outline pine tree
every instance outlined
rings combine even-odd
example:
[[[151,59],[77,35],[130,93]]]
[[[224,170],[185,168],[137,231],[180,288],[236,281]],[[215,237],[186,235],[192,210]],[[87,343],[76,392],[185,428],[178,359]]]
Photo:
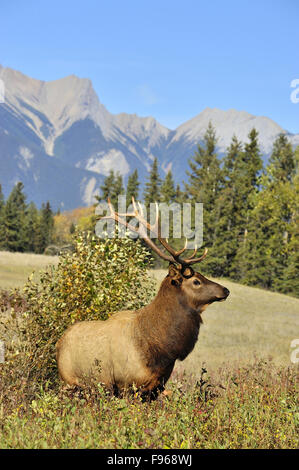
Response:
[[[39,229],[39,212],[34,203],[32,201],[26,208],[25,212],[24,225],[23,229],[24,231],[24,251],[33,253],[37,252],[36,240],[37,238],[37,233]]]
[[[240,214],[243,202],[241,186],[243,177],[239,167],[242,166],[243,152],[242,145],[234,135],[223,160],[222,175],[222,186],[219,190],[212,212],[214,223],[213,245],[210,249],[209,256],[206,261],[206,269],[212,276],[229,276],[231,273],[231,265],[238,248],[238,238],[242,221]]]
[[[273,150],[269,160],[269,169],[271,173],[272,178],[278,181],[291,181],[294,174],[295,169],[295,165],[294,152],[291,144],[288,140],[285,134],[280,134],[273,144]]]
[[[189,162],[190,170],[186,172],[189,177],[189,181],[186,185],[186,191],[190,200],[194,203],[198,202],[203,203],[204,217],[204,240],[206,245],[212,245],[214,230],[215,227],[213,209],[221,187],[222,181],[222,173],[220,167],[220,163],[217,157],[216,148],[217,140],[215,130],[210,122],[203,140],[203,144],[199,144],[197,150],[192,158]]]
[[[25,202],[26,198],[23,192],[24,187],[22,183],[18,182],[13,189],[9,196],[5,205],[4,216],[5,245],[5,248],[10,251],[24,251],[24,246],[25,242],[24,235],[24,222],[26,205]]]
[[[123,195],[124,193],[123,179],[121,175],[117,173],[115,177],[115,179],[111,189],[110,196],[111,201],[114,206],[116,207],[118,203],[118,196]]]
[[[126,195],[126,208],[130,205],[132,201],[132,196],[136,200],[138,200],[139,192],[139,188],[140,184],[138,180],[138,173],[137,168],[129,177],[128,179]]]
[[[242,281],[248,284],[257,285],[282,292],[286,292],[287,285],[286,280],[290,275],[297,262],[294,248],[296,244],[294,234],[297,230],[295,221],[298,204],[298,189],[291,178],[294,173],[294,154],[287,139],[282,139],[280,135],[273,145],[273,151],[265,174],[261,179],[261,190],[251,198],[253,208],[251,212],[248,227],[248,233],[243,253],[244,263]],[[289,266],[290,258],[293,269]]]
[[[176,186],[175,193],[175,202],[181,204],[187,200],[187,196],[186,192],[182,191],[180,185],[181,184],[177,184]]]
[[[0,185],[0,250],[4,250],[5,248],[5,234],[4,221],[5,205],[5,201],[3,193],[1,183]]]
[[[46,248],[45,239],[43,228],[41,210],[38,213],[37,221],[36,222],[34,232],[34,252],[40,254],[42,254]]]
[[[150,203],[156,202],[160,202],[161,196],[160,187],[161,189],[161,181],[158,170],[158,163],[157,158],[155,158],[150,172],[148,178],[148,180],[145,185],[144,196],[144,202],[146,206],[147,207],[148,207]]]
[[[102,201],[106,202],[109,196],[110,198],[111,196],[111,192],[113,187],[115,183],[115,178],[114,171],[112,170],[110,170],[109,175],[105,177],[103,184],[103,185],[100,186],[101,194],[101,195],[96,196],[96,198],[99,202]]]
[[[110,170],[109,174],[104,180],[103,185],[100,186],[101,191],[101,195],[96,197],[97,201],[101,202],[102,201],[106,202],[109,198],[114,206],[116,206],[118,202],[118,196],[124,193],[123,181],[122,176],[118,174],[114,174],[114,170]]]
[[[299,278],[298,274],[299,270],[299,147],[298,145],[294,153],[294,158],[295,166],[291,183],[293,199],[292,200],[291,219],[289,224],[288,251],[288,256],[287,263],[282,275],[283,279],[282,287],[281,291],[299,297]]]
[[[175,201],[176,195],[176,191],[172,173],[171,170],[169,170],[162,185],[161,186],[161,202],[166,202],[164,203],[170,204]]]
[[[236,171],[236,177],[238,181],[237,187],[239,200],[237,213],[238,219],[237,227],[238,247],[236,255],[231,267],[231,274],[234,279],[241,280],[247,278],[247,272],[254,261],[254,257],[253,250],[248,250],[248,236],[249,230],[253,230],[251,217],[252,211],[256,204],[256,196],[260,188],[260,176],[263,164],[259,147],[257,131],[253,128],[248,136],[249,142],[245,144],[244,151],[241,155],[241,158],[237,160]]]
[[[273,289],[284,293],[288,293],[299,296],[299,278],[298,274],[299,262],[299,160],[299,146],[294,153],[290,143],[284,135],[280,135],[274,143],[273,152],[270,159],[269,171],[271,176],[273,186],[277,195],[275,199],[278,200],[280,213],[277,218],[277,228],[273,237],[273,254],[276,253],[276,257],[275,270],[273,282]]]
[[[44,250],[52,241],[54,225],[54,219],[52,210],[49,201],[47,203],[42,205],[41,214],[41,225],[44,232],[44,246],[45,244]]]
[[[43,203],[36,223],[35,236],[35,251],[38,253],[43,253],[48,245],[52,243],[54,228],[54,219],[52,210],[49,201],[45,204]]]
[[[258,133],[254,127],[250,132],[248,136],[249,142],[245,144],[244,151],[244,165],[246,169],[248,184],[249,182],[251,187],[258,188],[258,180],[260,172],[263,168],[263,164],[259,147],[258,138]]]

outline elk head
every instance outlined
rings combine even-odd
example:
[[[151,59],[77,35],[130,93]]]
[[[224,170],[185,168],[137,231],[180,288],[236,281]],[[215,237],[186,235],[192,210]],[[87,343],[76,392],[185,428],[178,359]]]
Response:
[[[196,272],[191,268],[185,265],[184,269],[180,269],[174,265],[170,265],[168,276],[170,279],[171,285],[175,287],[180,294],[181,302],[185,304],[190,309],[200,313],[204,311],[207,306],[216,301],[225,301],[229,294],[229,290],[221,285],[210,280],[198,272]]]

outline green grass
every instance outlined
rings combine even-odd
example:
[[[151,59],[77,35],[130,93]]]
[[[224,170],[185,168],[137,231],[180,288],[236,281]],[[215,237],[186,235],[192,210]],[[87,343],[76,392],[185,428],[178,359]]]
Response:
[[[18,380],[12,379],[10,387],[0,390],[0,448],[297,448],[299,443],[298,365],[290,362],[290,342],[299,336],[299,300],[291,297],[237,284],[226,280],[219,280],[232,292],[226,302],[212,304],[203,314],[203,321],[198,342],[194,350],[185,361],[177,363],[167,387],[173,394],[169,397],[160,396],[156,402],[142,403],[138,396],[113,397],[101,388],[81,391],[56,386],[50,389],[47,383],[33,385],[20,370]],[[32,269],[38,270],[57,262],[57,258],[7,253],[0,253],[0,287],[14,287],[23,285]],[[150,271],[157,280],[157,288],[166,272],[162,270]],[[207,369],[207,373],[202,371],[203,366]]]

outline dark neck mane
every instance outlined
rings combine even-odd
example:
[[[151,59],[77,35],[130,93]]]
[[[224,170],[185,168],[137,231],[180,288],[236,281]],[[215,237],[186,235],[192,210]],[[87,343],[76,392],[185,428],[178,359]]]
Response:
[[[183,360],[193,349],[198,337],[200,322],[200,315],[185,304],[183,296],[177,287],[171,285],[170,278],[167,277],[162,283],[159,292],[153,301],[147,306],[137,312],[138,317],[137,322],[138,326],[137,331],[137,337],[138,345],[146,362],[147,366],[154,370],[162,370],[174,363],[176,359]]]

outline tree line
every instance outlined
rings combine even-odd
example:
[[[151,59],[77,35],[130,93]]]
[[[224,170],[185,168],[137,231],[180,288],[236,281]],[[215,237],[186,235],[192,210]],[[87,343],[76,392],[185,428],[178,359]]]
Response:
[[[159,173],[157,159],[154,160],[142,193],[137,170],[130,175],[125,188],[122,176],[111,170],[101,186],[98,201],[106,201],[109,196],[113,204],[117,205],[119,195],[126,195],[127,208],[130,204],[133,195],[136,200],[142,200],[146,206],[155,201],[169,203],[202,202],[204,211],[204,247],[208,247],[209,253],[201,267],[202,273],[217,277],[227,277],[239,282],[299,296],[299,239],[298,234],[299,192],[299,176],[298,171],[299,147],[294,150],[286,135],[281,133],[275,140],[268,164],[264,167],[256,129],[252,129],[245,144],[234,136],[224,155],[220,157],[217,153],[217,138],[215,129],[209,124],[203,139],[190,159],[185,182],[181,185],[176,184],[171,170],[162,179]],[[5,202],[0,186],[0,250],[42,253],[55,237],[54,216],[48,201],[38,210],[34,203],[27,204],[23,184],[18,182]],[[170,240],[174,246],[181,247],[181,240]],[[75,229],[72,223],[70,231]]]
[[[258,140],[258,132],[253,128],[248,136],[248,142],[243,143],[234,136],[222,159],[217,153],[217,138],[215,129],[209,124],[202,142],[190,160],[185,182],[182,188],[175,184],[172,172],[168,172],[164,180],[159,176],[157,159],[154,160],[142,196],[146,207],[153,201],[170,203],[179,202],[203,202],[204,214],[204,247],[209,247],[209,255],[201,267],[204,273],[216,277],[227,277],[244,284],[257,286],[288,294],[299,295],[299,239],[298,234],[299,192],[299,176],[298,171],[299,147],[294,151],[286,135],[281,133],[275,141],[268,164],[264,167]],[[117,205],[117,196],[126,193],[121,176],[111,171],[101,187],[101,194],[97,199],[105,201],[109,195],[113,204]],[[140,186],[136,169],[129,178],[126,192],[128,206],[133,195],[138,200]],[[172,243],[179,245],[179,241],[173,239]]]
[[[33,202],[26,204],[26,196],[24,193],[24,187],[22,183],[18,181],[12,190],[6,201],[5,200],[0,183],[0,250],[4,250],[16,252],[21,252],[44,253],[45,249],[51,242],[54,229],[54,219],[52,210],[49,202],[43,205],[39,210]]]

